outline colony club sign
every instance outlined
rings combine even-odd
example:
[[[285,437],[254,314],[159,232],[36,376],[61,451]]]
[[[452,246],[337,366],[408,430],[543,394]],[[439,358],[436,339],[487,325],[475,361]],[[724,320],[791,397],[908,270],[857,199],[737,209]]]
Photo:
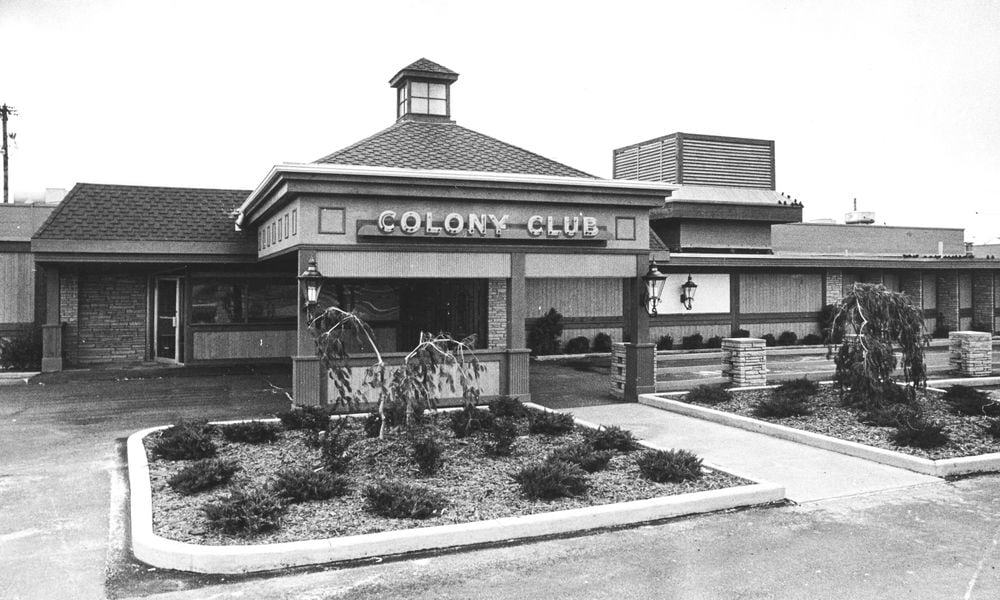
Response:
[[[495,237],[503,237],[508,229],[510,215],[479,214],[475,213],[461,214],[453,212],[446,214],[443,218],[431,212],[404,211],[400,214],[391,210],[386,210],[380,213],[377,222],[378,230],[383,234],[393,234],[396,230],[409,235],[439,235],[443,233],[449,236],[478,236],[485,237],[490,230]],[[552,238],[574,238],[578,236],[584,239],[592,239],[598,236],[599,230],[596,218],[581,215],[570,216],[532,215],[527,220],[525,226],[528,237],[541,239]]]

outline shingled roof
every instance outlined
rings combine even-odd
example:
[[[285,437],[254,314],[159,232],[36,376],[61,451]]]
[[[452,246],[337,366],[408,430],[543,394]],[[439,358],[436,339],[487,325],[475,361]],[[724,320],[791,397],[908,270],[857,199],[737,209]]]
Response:
[[[33,239],[54,240],[172,241],[181,242],[245,242],[254,239],[254,234],[234,231],[235,211],[251,192],[244,190],[208,189],[135,186],[80,183],[75,186],[37,232]]]
[[[319,163],[364,166],[508,173],[516,174],[578,177],[597,179],[592,175],[450,122],[432,122],[416,120],[401,120],[383,131],[315,161]]]

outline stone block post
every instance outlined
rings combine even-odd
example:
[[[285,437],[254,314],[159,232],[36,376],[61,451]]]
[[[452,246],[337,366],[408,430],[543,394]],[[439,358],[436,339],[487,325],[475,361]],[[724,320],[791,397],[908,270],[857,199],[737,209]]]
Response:
[[[957,370],[961,375],[971,377],[983,377],[992,375],[992,341],[990,333],[967,331],[949,332],[949,362],[953,369]]]
[[[756,338],[723,338],[722,343],[722,372],[724,377],[728,377],[733,385],[740,387],[766,385],[766,357],[765,340]]]

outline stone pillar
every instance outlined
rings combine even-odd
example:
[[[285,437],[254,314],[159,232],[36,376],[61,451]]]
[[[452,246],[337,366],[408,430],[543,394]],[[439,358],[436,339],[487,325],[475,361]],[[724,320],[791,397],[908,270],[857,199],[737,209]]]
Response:
[[[990,333],[966,331],[954,331],[949,333],[949,362],[953,369],[957,370],[962,376],[975,377],[984,377],[992,375],[992,342]]]
[[[824,305],[837,304],[843,297],[843,274],[841,270],[826,270],[824,275],[825,281],[825,292]]]
[[[765,340],[757,338],[723,338],[722,343],[722,370],[723,376],[728,376],[732,384],[739,387],[766,385],[766,359]]]
[[[63,325],[63,357],[69,365],[79,365],[79,275],[75,272],[60,270],[58,299],[59,303],[58,319]]]
[[[991,334],[994,330],[994,307],[996,302],[994,285],[992,272],[975,272],[972,279],[972,301],[973,315],[972,322],[976,328],[980,327],[987,328]]]
[[[508,309],[508,279],[490,278],[488,282],[487,303],[487,347],[491,349],[507,349]]]
[[[943,327],[950,331],[954,331],[960,328],[959,282],[959,278],[956,272],[943,273],[936,276],[937,300],[937,309],[940,315],[937,324],[938,328]]]

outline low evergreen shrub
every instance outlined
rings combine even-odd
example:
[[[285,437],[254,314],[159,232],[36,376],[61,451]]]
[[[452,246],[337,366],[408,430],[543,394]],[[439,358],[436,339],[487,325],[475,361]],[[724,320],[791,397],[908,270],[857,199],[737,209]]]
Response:
[[[399,481],[381,480],[365,487],[362,493],[365,503],[365,509],[375,514],[390,518],[397,518],[424,519],[440,515],[447,505],[445,498],[439,493],[429,488]]]
[[[752,411],[755,416],[767,418],[787,418],[797,416],[803,416],[812,414],[813,410],[806,401],[807,397],[800,394],[782,395],[776,393],[768,397],[759,400],[753,407]]]
[[[774,390],[774,394],[782,396],[799,396],[805,398],[811,397],[818,393],[819,389],[819,384],[804,377],[784,382]]]
[[[987,425],[984,428],[986,434],[996,439],[1000,439],[1000,418],[995,418],[989,420]]]
[[[167,460],[193,460],[214,457],[217,451],[216,445],[211,438],[211,432],[214,428],[203,422],[186,422],[182,421],[164,430],[160,434],[152,443],[151,452],[153,456]]]
[[[0,369],[11,369],[17,371],[36,371],[40,369],[42,356],[42,341],[40,332],[36,330],[31,331],[8,339],[0,337]]]
[[[503,418],[520,419],[528,416],[528,410],[521,401],[516,398],[508,396],[502,396],[490,401],[488,405],[489,410],[496,418]]]
[[[587,473],[592,473],[606,469],[614,453],[607,450],[597,450],[588,443],[572,443],[556,449],[546,457],[546,461],[560,461],[577,465]]]
[[[288,411],[282,412],[277,415],[285,429],[290,430],[299,430],[303,429],[314,430],[324,430],[328,427],[330,414],[329,410],[321,406],[301,406],[295,407]]]
[[[279,429],[276,424],[258,421],[249,421],[251,422],[237,423],[224,425],[220,428],[223,436],[227,441],[241,443],[256,444],[271,443],[277,441]]]
[[[572,497],[584,494],[587,489],[586,472],[578,465],[557,460],[543,461],[526,466],[522,468],[511,477],[521,486],[522,493],[529,498],[549,500],[564,497]]]
[[[750,338],[750,331],[743,329],[736,329],[731,332],[730,337],[735,338]]]
[[[349,479],[322,470],[318,471],[309,468],[295,467],[288,467],[277,472],[271,486],[274,493],[288,502],[293,503],[306,502],[316,500],[324,500],[345,495],[349,488]]]
[[[465,407],[461,410],[455,411],[449,413],[448,422],[449,427],[453,432],[456,438],[463,438],[468,436],[475,432],[488,430],[492,424],[495,417],[492,412],[478,408],[472,407]]]
[[[529,432],[533,434],[558,435],[566,434],[572,431],[575,425],[572,414],[543,411],[531,411],[529,414]]]
[[[438,440],[431,436],[417,436],[411,442],[411,451],[413,460],[417,464],[420,474],[424,476],[430,476],[436,473],[443,464],[443,446]]]
[[[559,339],[563,330],[562,315],[553,307],[533,324],[528,334],[527,345],[533,355],[551,355],[559,353]]]
[[[347,451],[354,440],[354,436],[346,427],[347,419],[339,419],[336,425],[325,431],[318,433],[317,445],[320,450],[321,459],[326,469],[333,473],[344,473],[349,468],[350,456]]]
[[[920,420],[924,417],[916,406],[904,403],[899,402],[886,405],[884,407],[862,413],[860,419],[862,423],[872,426],[881,427],[898,427],[908,422],[915,422]]]
[[[588,338],[583,336],[579,336],[573,338],[568,341],[564,348],[564,354],[581,354],[588,353],[590,349],[590,342]]]
[[[761,337],[765,342],[765,347],[773,347],[777,346],[777,342],[773,334],[767,333],[769,334],[765,334]]]
[[[705,343],[705,348],[721,348],[722,342],[722,338],[719,336],[711,336]]]
[[[611,336],[603,332],[600,332],[595,335],[592,345],[592,352],[607,353],[612,352],[613,342]]]
[[[205,458],[197,461],[186,467],[168,479],[168,485],[182,495],[191,495],[229,482],[239,468],[238,464],[234,461],[214,458]]]
[[[628,453],[638,448],[638,443],[632,432],[624,429],[618,426],[600,426],[599,429],[586,431],[585,438],[591,447],[596,450],[614,450]]]
[[[918,418],[901,422],[890,438],[896,445],[914,447],[926,449],[937,447],[947,444],[950,439],[947,433],[943,432],[944,426],[938,422],[928,420],[924,418]]]
[[[702,474],[702,460],[689,451],[672,449],[667,451],[659,450],[649,450],[637,457],[636,461],[642,475],[649,480],[659,483],[679,483],[684,481],[698,479]]]
[[[700,385],[687,393],[684,397],[684,401],[702,404],[714,405],[729,401],[731,398],[730,394],[720,385]]]
[[[658,340],[656,346],[656,351],[663,351],[672,350],[674,342],[672,336],[668,335],[662,335]]]
[[[487,440],[485,446],[486,452],[494,456],[510,456],[513,452],[513,446],[518,436],[518,431],[515,421],[509,417],[500,417],[494,420],[487,432]]]
[[[207,525],[210,529],[233,535],[251,536],[278,528],[286,506],[273,491],[266,487],[236,489],[228,497],[213,503],[206,504],[202,509],[206,517]]]
[[[703,337],[700,333],[696,333],[689,336],[682,336],[682,349],[699,349],[704,347]]]
[[[952,412],[960,415],[979,416],[983,415],[993,417],[1000,417],[1000,404],[991,399],[988,394],[969,386],[959,385],[951,385],[942,398],[949,406]]]
[[[813,333],[809,333],[800,340],[800,344],[805,345],[820,345],[823,343],[823,339],[820,335]]]
[[[798,340],[797,334],[791,331],[784,331],[777,337],[777,345],[782,346],[786,346],[795,345]]]

